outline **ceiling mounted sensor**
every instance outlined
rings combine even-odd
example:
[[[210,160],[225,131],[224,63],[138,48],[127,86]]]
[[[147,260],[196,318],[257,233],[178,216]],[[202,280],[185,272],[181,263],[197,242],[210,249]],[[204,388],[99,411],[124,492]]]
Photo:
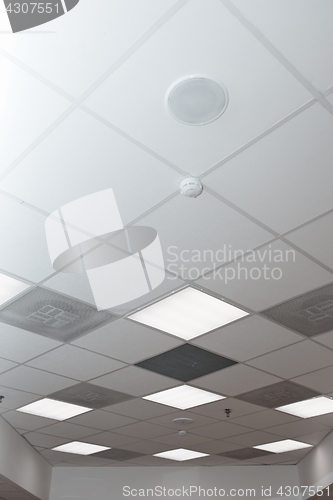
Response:
[[[183,179],[180,183],[180,193],[185,196],[187,197],[194,198],[198,197],[202,192],[203,190],[203,186],[199,179],[190,177]]]
[[[170,114],[177,120],[188,125],[204,125],[213,122],[223,114],[227,107],[228,103],[228,93],[226,88],[223,83],[216,78],[204,75],[190,75],[176,82],[168,93],[167,98],[167,104]]]

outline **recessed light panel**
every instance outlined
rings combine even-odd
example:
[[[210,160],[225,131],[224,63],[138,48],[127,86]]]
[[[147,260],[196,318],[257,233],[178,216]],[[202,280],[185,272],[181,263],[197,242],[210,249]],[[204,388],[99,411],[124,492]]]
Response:
[[[4,274],[0,273],[0,306],[6,302],[22,292],[31,286]]]
[[[197,452],[181,448],[177,449],[159,453],[152,456],[163,458],[170,459],[168,460],[183,461],[190,460],[207,456],[209,456],[208,454]]]
[[[322,396],[298,402],[276,408],[278,410],[298,417],[305,418],[309,418],[333,412],[333,400],[325,396]]]
[[[111,448],[77,441],[72,441],[74,442],[67,443],[51,449],[51,450],[62,452],[83,455],[89,455],[110,449]]]
[[[192,75],[177,82],[173,87],[169,93],[167,103],[170,114],[177,120],[188,125],[202,125],[210,123],[220,117],[226,109],[228,102],[228,93],[224,85],[216,79],[205,75]]]
[[[169,333],[186,340],[189,340],[248,315],[248,313],[234,306],[191,287],[188,287],[161,300],[133,314],[128,318],[138,322]]]
[[[92,409],[87,407],[79,406],[46,398],[32,403],[16,410],[17,411],[30,414],[52,419],[62,421],[87,412],[92,411]]]
[[[165,405],[177,408],[183,410],[194,407],[220,400],[225,399],[225,397],[206,391],[189,386],[184,385],[182,386],[173,388],[143,397],[144,399]]]
[[[269,443],[258,446],[254,446],[255,450],[256,449],[262,450],[274,453],[282,453],[312,447],[312,445],[305,443],[289,439],[286,440],[278,441],[277,442]]]

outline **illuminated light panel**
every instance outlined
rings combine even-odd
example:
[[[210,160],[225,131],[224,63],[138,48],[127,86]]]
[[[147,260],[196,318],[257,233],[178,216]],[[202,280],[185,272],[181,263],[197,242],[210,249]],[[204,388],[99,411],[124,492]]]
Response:
[[[61,421],[68,419],[87,412],[91,411],[93,409],[46,398],[41,400],[34,402],[16,410],[17,411],[25,413]]]
[[[165,298],[129,316],[130,319],[149,326],[169,333],[182,339],[189,340],[248,315],[248,313],[219,299],[193,288],[188,287]]]
[[[143,399],[154,402],[173,407],[184,410],[190,408],[213,402],[224,399],[226,397],[185,385],[183,385],[143,397]]]
[[[276,408],[276,410],[290,414],[304,419],[326,414],[333,412],[333,400],[330,398],[325,396],[317,397],[283,406]]]
[[[163,458],[176,461],[183,461],[190,460],[207,456],[209,456],[208,454],[197,452],[181,448],[164,452],[158,453],[152,456]]]
[[[254,448],[274,453],[282,453],[312,447],[312,445],[305,443],[289,439],[285,440],[279,441],[270,443],[252,447]]]
[[[51,449],[54,451],[56,451],[74,454],[85,455],[89,455],[107,450],[112,448],[103,446],[76,441],[72,441],[74,442],[67,443]]]

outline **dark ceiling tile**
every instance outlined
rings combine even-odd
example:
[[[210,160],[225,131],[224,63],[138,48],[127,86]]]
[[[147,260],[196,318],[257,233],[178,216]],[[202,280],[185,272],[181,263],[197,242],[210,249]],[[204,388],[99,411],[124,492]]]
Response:
[[[126,401],[134,398],[133,396],[120,392],[87,383],[81,383],[52,394],[49,398],[94,409],[97,409]]]

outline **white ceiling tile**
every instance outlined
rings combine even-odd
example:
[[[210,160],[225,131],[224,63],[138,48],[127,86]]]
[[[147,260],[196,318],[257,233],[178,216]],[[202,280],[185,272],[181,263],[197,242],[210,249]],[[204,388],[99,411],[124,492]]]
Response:
[[[191,382],[191,384],[210,391],[214,391],[225,395],[234,396],[266,386],[280,382],[281,379],[263,372],[241,364],[238,364],[233,366],[205,376],[196,379]]]
[[[248,433],[236,436],[229,437],[228,440],[229,441],[236,444],[242,445],[245,447],[250,447],[271,442],[275,442],[283,439],[275,435],[270,433],[271,429],[268,429],[267,432],[255,431]]]
[[[30,433],[26,433],[24,437],[31,443],[34,447],[39,446],[43,448],[51,448],[62,445],[63,444],[69,441],[67,440],[69,439],[50,436],[46,434],[42,434],[37,432],[28,432]]]
[[[310,260],[281,241],[277,241],[262,248],[237,262],[222,268],[220,273],[214,272],[197,281],[198,284],[238,303],[256,311],[261,310],[328,283],[332,281],[332,274]]]
[[[56,463],[63,462],[71,458],[75,459],[79,456],[75,454],[69,454],[61,452],[50,450],[47,449],[40,452],[40,453],[46,460],[51,461],[53,462],[51,463]]]
[[[3,323],[1,323],[0,340],[2,356],[10,360],[20,363],[25,362],[32,358],[42,354],[61,345],[59,342],[47,338]]]
[[[139,441],[139,438],[117,434],[113,432],[102,432],[104,433],[99,433],[89,437],[89,443],[105,446],[108,446],[113,448],[122,447],[125,445]]]
[[[47,395],[76,384],[75,381],[67,378],[41,371],[27,366],[20,366],[10,371],[0,375],[0,384],[12,388],[43,395]]]
[[[17,363],[12,362],[1,358],[0,361],[0,373],[6,372],[8,370],[17,366]]]
[[[248,362],[250,365],[281,377],[288,379],[302,375],[329,365],[333,365],[333,351],[318,345],[310,340],[306,340],[301,343],[286,347],[271,353],[267,354]]]
[[[209,404],[193,408],[191,411],[198,414],[207,416],[215,418],[224,419],[226,418],[225,410],[230,408],[231,412],[229,417],[230,421],[234,418],[265,410],[263,407],[232,398],[228,398],[221,401],[214,402]]]
[[[309,434],[315,432],[327,431],[331,430],[326,426],[316,422],[312,419],[304,419],[298,422],[289,423],[278,426],[274,426],[265,430],[277,435],[282,436],[286,438],[294,438],[302,435]]]
[[[38,416],[32,415],[27,414],[16,411],[9,411],[2,416],[15,428],[25,429],[27,431],[31,431],[45,427],[52,424],[57,421],[50,419]]]
[[[203,336],[198,339],[191,342],[193,344],[239,361],[244,361],[296,342],[303,340],[303,337],[261,317],[257,316],[250,316],[225,327]]]
[[[69,202],[92,193],[113,187],[115,197],[123,224],[126,224],[145,212],[178,189],[181,176],[150,155],[81,110],[76,110],[62,123],[0,183],[0,187],[23,200],[51,213],[56,209]]]
[[[95,111],[152,149],[192,174],[198,174],[232,152],[307,101],[312,97],[225,8],[219,0],[193,0],[188,3],[87,99],[87,105]],[[227,87],[230,99],[229,105],[224,115],[213,123],[200,127],[188,126],[178,122],[171,117],[166,108],[166,94],[175,81],[185,76],[194,74],[207,74],[220,79]],[[167,64],[160,63],[167,60]]]
[[[333,222],[333,213],[331,213],[297,230],[286,236],[287,239],[329,267],[333,269],[332,242],[332,232],[331,230]]]
[[[333,366],[329,366],[331,367],[321,369],[319,370],[293,379],[293,382],[303,385],[317,391],[322,394],[328,394],[333,391]]]
[[[99,355],[74,346],[65,345],[39,357],[27,363],[29,366],[78,380],[85,381],[119,369],[126,366],[125,364],[105,356]]]
[[[86,273],[79,274],[67,273],[63,272],[59,272],[53,276],[49,279],[43,283],[43,287],[69,296],[89,304],[95,306],[95,301],[89,282],[87,275]]]
[[[153,418],[148,421],[154,424],[169,427],[175,431],[175,432],[181,429],[185,429],[186,431],[193,428],[217,422],[216,419],[201,415],[193,413],[188,411],[183,410],[174,413]],[[193,423],[188,424],[181,424],[180,422],[174,423],[173,420],[176,419],[183,419],[185,418],[189,418],[193,420]],[[218,419],[221,416],[216,415]]]
[[[169,428],[156,425],[146,422],[138,422],[133,424],[132,424],[119,428],[117,428],[114,432],[122,435],[136,437],[140,439],[151,439],[168,434],[172,434],[172,430]]]
[[[119,359],[128,363],[135,363],[161,353],[172,349],[182,344],[180,340],[146,327],[135,322],[124,319],[120,319],[105,326],[72,342],[73,344],[86,349]]]
[[[135,419],[123,416],[106,411],[98,410],[94,410],[94,411],[83,414],[68,420],[68,423],[72,423],[86,426],[91,427],[98,429],[104,430],[108,430],[133,423],[136,421]]]
[[[41,429],[40,428],[39,432],[50,435],[75,440],[81,439],[98,433],[99,431],[96,429],[79,425],[77,425],[65,422],[60,422]]]
[[[0,235],[2,243],[2,249],[0,257],[0,268],[8,272],[23,278],[34,282],[38,282],[54,272],[50,260],[45,237],[45,217],[39,213],[3,195],[0,195],[0,211],[7,216],[0,219]]]
[[[4,396],[4,398],[1,403],[2,410],[15,409],[26,405],[30,403],[40,399],[40,396],[35,394],[30,393],[9,388],[0,386],[0,394]]]
[[[174,4],[176,0],[162,0],[157,3],[153,0],[144,0],[138,4],[135,0],[124,0],[120,3],[101,0],[98,8],[92,14],[90,6],[87,2],[82,2],[72,11],[67,15],[58,18],[45,26],[43,31],[39,29],[20,33],[19,36],[6,35],[1,37],[0,47],[4,49],[69,93],[78,96],[89,86],[127,50]]]
[[[299,421],[299,418],[293,416],[279,411],[273,410],[268,410],[260,412],[253,414],[244,416],[233,419],[234,423],[259,430],[276,425],[280,425],[285,423]]]
[[[195,447],[197,444],[206,442],[208,438],[204,436],[201,436],[190,433],[185,434],[187,435],[179,436],[178,431],[174,431],[173,433],[168,435],[155,438],[154,441],[173,447],[187,449],[191,447]]]
[[[139,220],[138,225],[147,225],[157,229],[164,254],[166,269],[172,273],[178,273],[181,279],[197,279],[202,273],[214,268],[230,260],[229,255],[231,251],[233,256],[235,251],[246,251],[270,240],[272,235],[214,197],[204,191],[197,199],[186,198],[180,195],[172,199],[144,218]],[[168,278],[172,281],[172,277]]]
[[[331,160],[333,153],[333,144],[331,140],[333,132],[333,117],[320,105],[316,104],[295,117],[242,152],[205,178],[204,182],[211,188],[268,226],[280,233],[291,229],[332,208],[330,187],[333,177],[331,166]]]
[[[332,331],[319,335],[315,336],[314,339],[315,341],[328,347],[332,349],[333,349],[333,331]]]
[[[296,0],[292,2],[285,0],[271,0],[267,2],[263,0],[255,0],[250,4],[245,0],[231,0],[243,15],[255,25],[310,82],[320,90],[324,90],[333,84],[333,72],[331,63],[333,56],[333,39],[330,21],[333,15],[333,6],[331,0],[322,0],[320,6],[311,0]]]
[[[246,427],[237,425],[230,422],[223,421],[217,423],[204,426],[191,430],[191,433],[206,437],[208,441],[208,439],[220,439],[225,438],[229,440],[230,437],[246,433],[252,429]]]
[[[115,413],[137,419],[142,420],[148,419],[175,412],[173,408],[141,399],[134,399],[126,402],[121,403],[104,408],[104,410],[108,410]]]
[[[69,105],[68,101],[15,65],[0,54],[1,86],[0,84],[1,96],[0,105],[1,113],[0,134],[1,164],[1,169],[4,170],[50,125],[54,122]]]
[[[147,370],[131,366],[130,367],[124,368],[113,373],[97,378],[92,381],[93,384],[135,396],[142,396],[157,392],[180,385],[181,382],[168,377],[163,376]]]

